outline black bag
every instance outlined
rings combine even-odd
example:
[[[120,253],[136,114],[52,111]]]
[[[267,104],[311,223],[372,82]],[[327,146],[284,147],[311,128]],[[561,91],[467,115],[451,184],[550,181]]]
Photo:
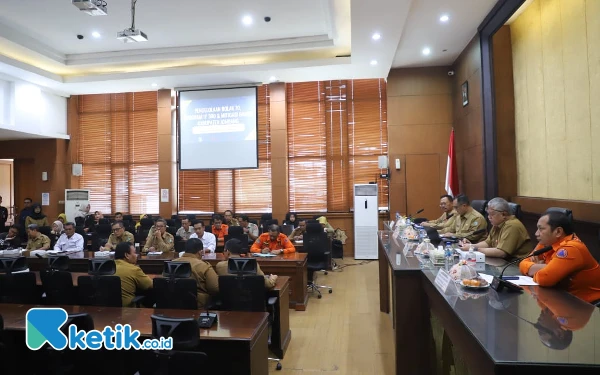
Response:
[[[331,248],[331,252],[332,258],[343,258],[343,245],[342,241],[335,239],[332,240]]]

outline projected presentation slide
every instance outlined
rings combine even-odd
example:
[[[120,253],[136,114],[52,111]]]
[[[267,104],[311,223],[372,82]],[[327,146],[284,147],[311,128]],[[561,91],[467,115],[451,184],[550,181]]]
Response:
[[[256,87],[249,88],[239,88],[193,91],[180,91],[179,96],[179,125],[180,169],[185,170],[208,169],[229,169],[258,168],[257,131],[257,110]]]

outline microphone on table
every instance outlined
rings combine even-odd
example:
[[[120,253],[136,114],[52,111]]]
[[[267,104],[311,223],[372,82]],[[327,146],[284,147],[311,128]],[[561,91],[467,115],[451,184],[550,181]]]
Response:
[[[522,292],[522,288],[519,286],[508,281],[502,279],[503,274],[508,267],[513,264],[520,261],[533,256],[537,256],[547,252],[551,250],[553,246],[547,246],[535,251],[531,254],[521,257],[515,259],[509,262],[503,269],[499,277],[494,277],[491,284],[491,288],[499,292],[500,292],[505,288],[512,292]]]

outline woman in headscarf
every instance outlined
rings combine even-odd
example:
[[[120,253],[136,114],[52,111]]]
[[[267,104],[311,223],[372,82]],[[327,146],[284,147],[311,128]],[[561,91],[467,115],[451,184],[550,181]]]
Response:
[[[61,220],[57,220],[52,224],[51,239],[52,243],[56,243],[59,237],[63,234],[64,230],[63,222],[59,221]]]
[[[328,222],[325,216],[322,216],[317,219],[317,220],[326,231],[329,234],[335,232],[335,230]]]
[[[144,214],[140,216],[140,221],[136,223],[135,227],[136,233],[141,225],[141,220],[147,218],[147,214]]]
[[[298,226],[297,216],[296,213],[292,212],[288,212],[286,215],[283,225],[290,225],[294,227],[294,228]]]
[[[57,220],[61,222],[64,225],[67,221],[66,215],[65,213],[61,213],[60,215],[59,213]]]
[[[49,226],[48,220],[46,216],[42,212],[42,206],[38,203],[34,203],[32,206],[32,214],[26,218],[25,223],[25,227],[27,227],[31,224],[36,224],[39,226]]]
[[[95,211],[93,216],[90,215],[86,221],[85,227],[84,230],[86,233],[90,233],[95,232],[96,228],[99,224],[100,219],[104,218],[103,214],[99,211]]]

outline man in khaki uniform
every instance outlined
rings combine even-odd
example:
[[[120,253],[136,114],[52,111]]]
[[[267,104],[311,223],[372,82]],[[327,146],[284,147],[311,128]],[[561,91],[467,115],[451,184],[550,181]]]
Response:
[[[438,219],[425,222],[421,223],[420,225],[433,228],[439,230],[445,227],[453,228],[455,220],[458,215],[453,206],[453,197],[449,195],[444,195],[440,197],[440,208],[443,213]]]
[[[50,238],[45,235],[39,232],[39,228],[37,224],[30,224],[27,228],[28,237],[29,237],[27,244],[26,250],[49,250],[51,243]]]
[[[186,242],[185,251],[182,257],[175,260],[179,262],[189,262],[191,266],[192,276],[196,281],[197,285],[197,297],[198,309],[201,309],[208,304],[210,300],[210,296],[217,295],[219,292],[218,277],[215,271],[209,263],[201,259],[201,255],[203,251],[203,245],[201,240],[197,238],[191,238]]]
[[[224,217],[223,224],[225,224],[229,227],[230,226],[238,226],[240,225],[238,220],[233,217],[233,214],[231,210],[227,210],[224,212],[223,219]]]
[[[120,243],[124,242],[129,243],[133,245],[135,242],[134,235],[124,229],[124,225],[122,221],[118,221],[112,224],[112,232],[107,242],[104,247],[104,250],[109,251],[115,250],[116,246]]]
[[[166,231],[167,225],[165,219],[158,219],[155,224],[150,230],[143,249],[143,253],[150,252],[154,252],[159,251],[164,253],[174,250],[174,239],[172,235]]]
[[[461,194],[454,198],[453,205],[455,210],[458,214],[455,220],[453,227],[445,227],[439,230],[441,236],[446,237],[454,236],[462,239],[466,238],[473,243],[478,243],[486,237],[487,233],[487,221],[482,215],[470,206],[470,202],[467,196],[463,194]],[[481,230],[481,233],[475,234],[473,233]]]
[[[509,205],[507,201],[501,198],[493,198],[488,204],[487,212],[489,220],[493,227],[485,240],[478,243],[474,243],[473,246],[488,257],[506,258],[523,256],[529,254],[533,249],[529,234],[523,224],[511,214]],[[468,250],[470,243],[466,238],[461,244],[462,250]]]
[[[293,230],[288,237],[290,240],[294,241],[303,240],[303,235],[306,231],[306,219],[299,219],[298,217],[297,221],[298,223],[298,227]]]
[[[121,279],[122,307],[135,307],[132,302],[135,296],[136,292],[148,290],[153,286],[152,280],[142,271],[140,267],[136,265],[137,257],[134,246],[127,242],[121,242],[115,246],[115,258],[116,270],[115,275]]]
[[[228,262],[229,258],[234,257],[238,257],[245,256],[249,253],[242,253],[242,246],[241,242],[237,239],[231,239],[225,243],[224,248],[224,253],[223,253],[225,260],[218,263],[215,268],[217,275],[220,276],[229,275],[228,270]],[[271,289],[276,285],[277,275],[273,275],[265,276],[257,262],[257,275],[263,276],[265,279],[265,286],[267,289]]]

